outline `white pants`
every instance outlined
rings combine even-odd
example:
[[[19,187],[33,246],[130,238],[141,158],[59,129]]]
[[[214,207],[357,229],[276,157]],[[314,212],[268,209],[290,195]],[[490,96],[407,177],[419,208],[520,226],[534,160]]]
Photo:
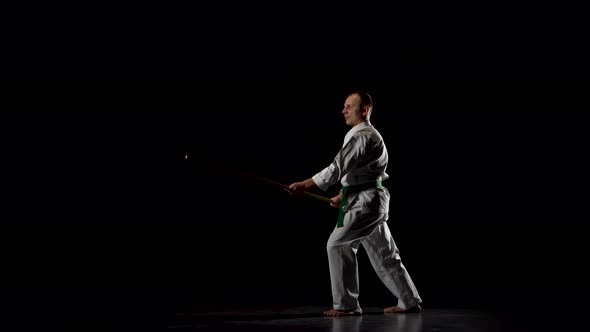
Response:
[[[422,302],[412,281],[400,258],[399,253],[386,222],[388,217],[388,213],[362,213],[360,208],[346,211],[343,221],[343,227],[334,229],[328,241],[327,245],[333,300],[333,308],[337,310],[346,310],[360,308],[358,300],[359,288],[357,258],[356,254],[360,244],[362,244],[376,273],[385,285],[398,300],[397,306],[403,309],[408,309]]]

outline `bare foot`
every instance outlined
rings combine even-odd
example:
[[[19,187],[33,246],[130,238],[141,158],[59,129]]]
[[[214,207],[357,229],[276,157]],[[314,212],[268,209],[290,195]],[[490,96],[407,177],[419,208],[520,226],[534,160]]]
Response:
[[[406,309],[405,310],[400,308],[397,306],[395,306],[384,308],[384,313],[414,313],[421,312],[422,310],[420,305],[416,305],[416,306]]]
[[[331,309],[327,311],[323,312],[323,315],[328,316],[351,316],[362,315],[362,310],[359,308],[351,310],[339,310]]]

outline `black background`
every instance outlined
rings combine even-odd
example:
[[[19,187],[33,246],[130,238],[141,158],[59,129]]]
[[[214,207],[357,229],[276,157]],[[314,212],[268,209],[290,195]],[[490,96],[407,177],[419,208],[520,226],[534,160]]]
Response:
[[[502,308],[524,302],[558,306],[587,303],[585,230],[587,190],[587,117],[585,113],[586,70],[573,35],[532,34],[529,23],[505,14],[501,30],[488,15],[457,21],[431,14],[428,26],[376,17],[362,30],[323,13],[303,19],[292,11],[289,18],[240,15],[237,9],[221,19],[167,18],[163,27],[142,16],[150,25],[96,24],[79,16],[79,24],[20,32],[3,72],[3,111],[1,121],[3,177],[2,260],[2,291],[6,315],[86,317],[109,321],[110,317],[159,318],[178,312],[263,306],[306,305],[330,306],[331,298],[325,244],[336,219],[336,211],[308,197],[291,197],[279,189],[240,175],[239,170],[286,184],[308,178],[330,163],[348,130],[339,114],[348,90],[369,89],[376,101],[372,122],[385,138],[390,155],[388,188],[392,194],[389,226],[426,307],[453,308]],[[361,248],[359,260],[362,305],[391,305],[395,300],[376,277]],[[364,37],[368,47],[354,43]]]

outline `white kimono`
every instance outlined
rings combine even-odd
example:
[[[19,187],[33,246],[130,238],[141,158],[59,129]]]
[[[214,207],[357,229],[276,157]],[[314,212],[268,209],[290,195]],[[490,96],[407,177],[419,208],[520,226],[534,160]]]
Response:
[[[390,195],[386,187],[375,188],[349,194],[347,203],[343,206],[344,214],[343,227],[335,227],[327,243],[333,299],[333,308],[337,310],[360,310],[358,299],[358,273],[356,253],[360,244],[365,248],[374,269],[385,285],[398,300],[397,306],[403,309],[410,308],[422,302],[412,281],[400,258],[399,253],[386,222],[388,218]],[[375,183],[379,180],[385,180],[389,177],[385,172],[388,162],[388,153],[381,135],[367,120],[351,128],[345,137],[342,148],[335,158],[333,163],[312,177],[316,185],[324,191],[339,181],[344,186],[350,186],[369,183]]]

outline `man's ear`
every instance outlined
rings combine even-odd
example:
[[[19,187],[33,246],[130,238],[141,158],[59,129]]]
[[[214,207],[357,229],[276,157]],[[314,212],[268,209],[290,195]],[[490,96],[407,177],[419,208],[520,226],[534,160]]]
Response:
[[[362,114],[365,118],[368,115],[369,111],[369,106],[365,106],[364,105]]]

